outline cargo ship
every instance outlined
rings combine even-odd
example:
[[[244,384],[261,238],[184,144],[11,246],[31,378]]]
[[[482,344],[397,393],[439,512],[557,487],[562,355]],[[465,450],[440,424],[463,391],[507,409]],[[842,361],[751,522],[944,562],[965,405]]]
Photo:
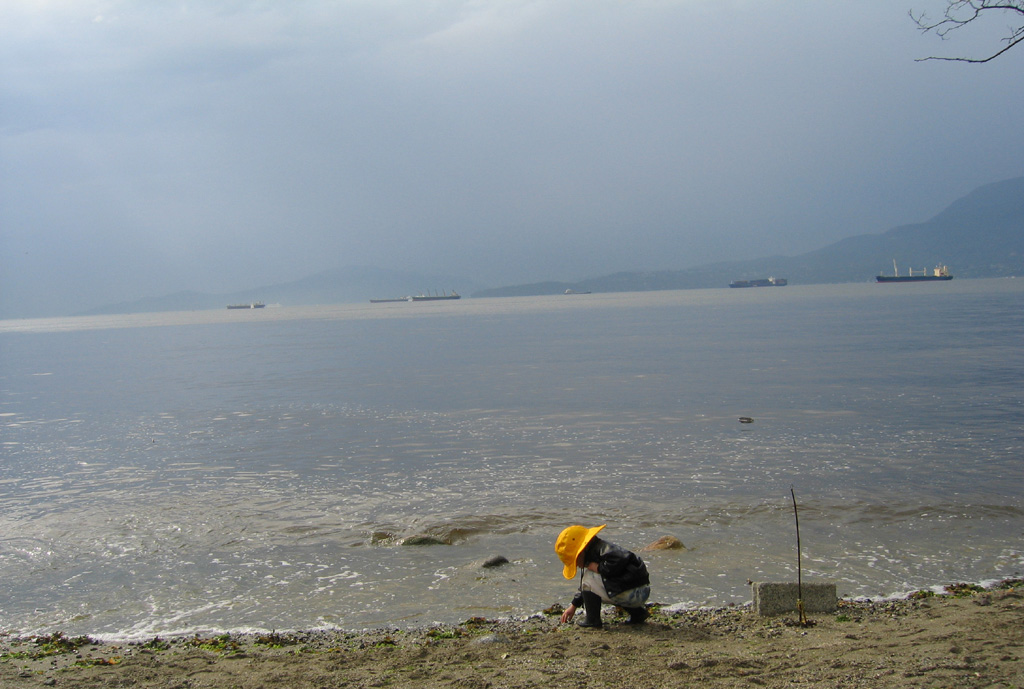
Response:
[[[229,304],[226,309],[253,309],[264,308],[265,304],[262,302],[253,302],[245,304]]]
[[[904,275],[899,274],[895,259],[893,262],[894,274],[890,276],[881,274],[876,276],[877,283],[886,283],[897,282],[901,283],[908,282],[947,281],[953,279],[946,265],[937,266],[929,271],[928,269],[924,269],[919,273],[915,274],[914,269],[909,269],[908,274]]]
[[[745,280],[737,280],[730,283],[729,287],[734,288],[761,287],[785,286],[789,283],[787,279],[770,277],[765,279]]]
[[[461,298],[459,294],[453,291],[449,294],[447,293],[439,294],[421,294],[410,297],[410,301],[425,301],[448,300],[456,300]]]

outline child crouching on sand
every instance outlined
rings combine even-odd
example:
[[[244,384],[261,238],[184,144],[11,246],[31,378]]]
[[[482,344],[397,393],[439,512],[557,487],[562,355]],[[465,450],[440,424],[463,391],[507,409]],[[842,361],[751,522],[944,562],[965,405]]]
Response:
[[[630,614],[626,624],[641,624],[650,616],[645,607],[650,594],[649,575],[644,561],[634,553],[617,545],[600,539],[596,535],[605,525],[589,528],[577,524],[563,529],[556,541],[555,550],[564,567],[563,577],[570,580],[574,578],[578,567],[582,570],[580,586],[570,605],[561,616],[561,623],[569,623],[580,606],[584,606],[585,618],[577,624],[581,627],[602,628],[601,613],[602,601],[625,609]]]

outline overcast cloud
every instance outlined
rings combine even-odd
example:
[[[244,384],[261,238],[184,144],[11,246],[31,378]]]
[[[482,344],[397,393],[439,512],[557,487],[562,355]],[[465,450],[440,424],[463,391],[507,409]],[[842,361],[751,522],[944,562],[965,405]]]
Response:
[[[941,14],[945,0],[862,0],[858,2],[719,0],[346,0],[244,1],[5,0],[0,13],[0,316],[46,315],[183,290],[227,292],[300,278],[325,269],[357,264],[460,275],[491,286],[547,279],[572,280],[622,270],[679,269],[711,261],[804,253],[845,237],[924,220],[979,185],[1023,175],[1024,49],[985,65],[914,61],[928,55],[967,55],[998,43],[1005,25],[941,39],[918,32],[907,10]]]

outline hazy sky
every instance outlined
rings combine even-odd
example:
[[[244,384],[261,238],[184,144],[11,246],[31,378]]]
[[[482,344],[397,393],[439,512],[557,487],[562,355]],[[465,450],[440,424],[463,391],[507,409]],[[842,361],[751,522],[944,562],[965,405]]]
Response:
[[[3,0],[0,11],[0,316],[45,315],[189,289],[219,293],[296,279],[328,268],[362,265],[461,275],[487,285],[588,277],[623,270],[678,269],[711,261],[804,253],[842,238],[927,219],[976,186],[1024,174],[1024,47],[985,65],[914,61],[929,55],[969,55],[998,44],[1009,20],[943,40],[917,31],[908,10],[941,14],[946,0],[773,1],[737,0]]]

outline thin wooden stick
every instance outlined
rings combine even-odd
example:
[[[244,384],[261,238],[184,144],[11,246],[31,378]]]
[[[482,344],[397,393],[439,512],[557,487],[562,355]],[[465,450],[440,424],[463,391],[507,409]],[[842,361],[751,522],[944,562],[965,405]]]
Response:
[[[791,485],[791,491],[796,527],[797,549],[798,563],[797,561],[798,579],[798,596],[797,605],[799,616],[799,621],[801,625],[806,626],[807,622],[802,599],[802,581],[801,548],[799,522],[797,503],[793,487]]]

